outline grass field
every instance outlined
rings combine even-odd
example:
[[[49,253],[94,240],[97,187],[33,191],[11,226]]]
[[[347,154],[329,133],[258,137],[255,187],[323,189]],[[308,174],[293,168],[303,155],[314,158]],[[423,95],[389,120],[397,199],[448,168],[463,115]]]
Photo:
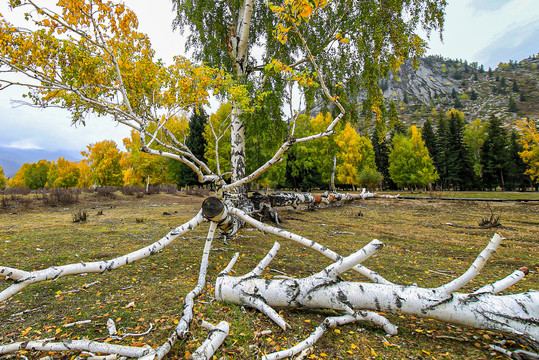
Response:
[[[525,279],[507,291],[513,293],[539,288],[538,268],[539,264],[539,203],[493,203],[454,201],[371,199],[351,204],[312,211],[280,210],[284,228],[319,242],[343,255],[348,255],[376,237],[387,245],[364,264],[394,282],[429,287],[438,286],[466,270],[496,231],[507,239],[481,273],[462,291],[469,291],[505,276],[525,265],[532,271]],[[206,224],[175,241],[161,253],[116,270],[99,275],[73,276],[31,286],[0,305],[0,344],[55,336],[61,339],[89,338],[107,340],[106,320],[112,318],[122,333],[143,333],[153,323],[153,329],[148,335],[125,338],[121,344],[158,346],[169,336],[181,314],[183,296],[196,285],[200,257],[207,228]],[[69,263],[113,258],[147,245],[163,236],[171,229],[187,221],[197,213],[204,198],[180,195],[119,196],[113,200],[103,200],[87,193],[80,203],[67,207],[47,207],[32,205],[25,209],[11,209],[0,212],[0,264],[30,270]],[[252,359],[262,354],[289,347],[305,338],[327,316],[334,312],[283,309],[280,313],[293,328],[285,333],[257,311],[213,301],[213,285],[216,277],[236,251],[242,254],[234,268],[238,275],[250,271],[278,239],[282,248],[269,267],[295,277],[308,276],[328,265],[331,261],[295,243],[245,228],[226,245],[216,239],[211,256],[206,292],[196,301],[195,320],[190,337],[176,344],[169,358],[183,359],[205,339],[207,333],[195,324],[203,319],[214,324],[222,320],[230,321],[231,333],[216,356],[225,359]],[[370,324],[360,323],[340,327],[325,335],[317,344],[310,359],[488,359],[501,357],[489,350],[488,345],[505,337],[500,334],[396,314],[386,315],[399,329],[399,335],[389,338],[379,329]],[[499,216],[503,228],[485,230],[451,227],[442,224],[475,225],[484,217],[490,216],[491,212]],[[72,214],[80,209],[86,210],[90,216],[86,222],[72,223]],[[358,275],[350,272],[343,275],[344,280],[366,281]],[[82,320],[92,320],[85,324],[66,328],[61,325]],[[57,354],[24,353],[29,358]],[[262,275],[269,277],[279,274],[267,269]],[[271,335],[257,336],[262,330],[271,330]],[[0,290],[8,286],[7,281],[0,279]],[[84,285],[99,282],[81,291]],[[75,353],[62,356],[70,359]]]

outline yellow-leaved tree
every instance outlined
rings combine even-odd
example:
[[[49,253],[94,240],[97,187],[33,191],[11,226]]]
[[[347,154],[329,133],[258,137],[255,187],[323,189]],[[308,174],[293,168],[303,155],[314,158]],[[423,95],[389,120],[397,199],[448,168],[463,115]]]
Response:
[[[6,189],[7,181],[5,177],[3,168],[0,165],[0,190]]]
[[[520,135],[519,142],[524,150],[519,154],[528,167],[526,174],[530,175],[531,179],[539,183],[539,133],[538,126],[532,119],[522,119],[516,121],[516,126]]]
[[[62,157],[59,157],[56,162],[52,162],[47,174],[48,182],[50,187],[68,188],[77,186],[79,181],[80,171],[78,163],[69,161]]]
[[[108,186],[123,186],[123,177],[121,163],[122,154],[114,141],[105,140],[87,146],[88,151],[82,151],[81,154],[87,158],[83,160],[89,167],[92,175],[93,185]]]
[[[375,160],[373,147],[371,141],[366,137],[359,135],[351,125],[347,123],[342,131],[335,137],[335,141],[338,146],[336,174],[338,182],[354,186],[359,186],[359,174],[362,170],[367,168],[376,170]]]

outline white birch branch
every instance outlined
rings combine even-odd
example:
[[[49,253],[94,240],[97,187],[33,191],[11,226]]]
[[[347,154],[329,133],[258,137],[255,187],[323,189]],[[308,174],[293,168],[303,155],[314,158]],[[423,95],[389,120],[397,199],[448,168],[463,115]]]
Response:
[[[24,274],[20,271],[13,272],[14,269],[6,267],[0,267],[0,274],[12,274],[18,277],[11,286],[0,292],[0,302],[4,301],[31,284],[48,280],[54,280],[58,278],[70,275],[85,273],[103,273],[120,267],[155,254],[164,248],[179,236],[190,230],[196,228],[204,219],[201,210],[195,217],[186,223],[176,228],[159,240],[150,245],[125,255],[110,260],[85,263],[72,264],[52,267],[45,269],[32,272],[25,272]]]
[[[278,360],[291,357],[313,346],[328,330],[337,326],[345,325],[349,323],[366,320],[383,327],[386,333],[394,335],[398,332],[394,325],[390,324],[388,320],[382,316],[373,312],[365,311],[361,311],[351,315],[347,314],[347,315],[332,317],[327,317],[308,337],[291,348],[268,354],[262,357],[262,360]]]
[[[344,282],[337,278],[325,276],[323,271],[310,277],[299,279],[269,279],[235,277],[224,275],[217,278],[216,285],[216,300],[239,304],[248,304],[243,300],[249,296],[255,297],[270,307],[291,307],[332,309],[349,313],[353,310],[374,310],[379,312],[398,313],[436,319],[442,321],[476,328],[503,332],[535,342],[539,341],[539,292],[534,291],[518,294],[499,296],[485,292],[468,294],[458,293],[448,293],[437,288],[433,289],[391,284],[377,284],[357,282]],[[331,274],[337,273],[336,269],[342,265],[336,265],[327,268]],[[341,262],[349,264],[341,269],[350,265],[355,253]]]
[[[193,319],[194,298],[200,294],[205,286],[207,270],[209,262],[209,257],[211,250],[212,242],[214,238],[217,227],[217,222],[211,220],[205,243],[200,265],[198,280],[197,284],[194,289],[189,292],[186,296],[184,302],[183,316],[180,319],[173,333],[159,349],[155,353],[142,358],[144,360],[159,360],[166,356],[179,337],[182,338],[189,332],[189,327]]]
[[[488,293],[495,294],[500,292],[512,286],[525,277],[528,273],[528,268],[524,267],[523,268],[516,270],[508,276],[493,283],[484,286],[474,292],[473,294]]]
[[[201,326],[210,331],[210,333],[208,337],[198,349],[191,355],[191,359],[196,360],[206,360],[211,359],[216,351],[221,345],[229,334],[229,325],[226,321],[222,321],[217,325],[215,326],[205,321],[203,321]]]
[[[476,259],[466,272],[459,277],[448,283],[443,285],[435,290],[448,294],[452,293],[458,290],[470,282],[474,277],[478,275],[480,271],[486,263],[496,250],[499,245],[503,239],[499,234],[495,234],[485,249],[478,255]]]
[[[59,352],[76,350],[81,351],[88,351],[94,353],[116,354],[129,357],[139,357],[144,356],[152,352],[151,348],[136,347],[119,345],[93,341],[91,340],[65,340],[58,342],[52,342],[56,339],[51,339],[32,341],[18,342],[5,345],[0,345],[0,354],[7,354],[23,350],[36,351],[50,351]]]
[[[311,240],[284,230],[265,224],[252,218],[244,212],[238,209],[230,209],[229,212],[249,224],[261,231],[269,233],[294,241],[312,249],[320,253],[326,257],[335,261],[341,260],[342,256],[313,240]],[[390,282],[375,272],[359,264],[351,268],[364,276],[377,283],[384,284],[390,284]]]

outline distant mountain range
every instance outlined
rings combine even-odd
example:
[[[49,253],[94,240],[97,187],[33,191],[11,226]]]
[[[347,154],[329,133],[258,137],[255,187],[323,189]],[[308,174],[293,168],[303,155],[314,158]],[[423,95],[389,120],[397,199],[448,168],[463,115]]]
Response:
[[[61,150],[52,151],[41,149],[22,149],[0,146],[0,165],[4,171],[4,175],[8,177],[13,177],[22,165],[22,164],[36,162],[42,159],[45,159],[49,161],[56,161],[60,156],[70,161],[79,161],[83,158],[80,152],[75,151]]]

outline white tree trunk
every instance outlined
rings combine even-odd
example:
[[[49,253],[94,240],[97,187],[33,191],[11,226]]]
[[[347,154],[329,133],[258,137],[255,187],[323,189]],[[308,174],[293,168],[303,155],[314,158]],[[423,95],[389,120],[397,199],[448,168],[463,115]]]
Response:
[[[243,276],[235,277],[222,273],[216,281],[215,294],[218,301],[247,305],[257,308],[274,320],[282,329],[287,327],[286,321],[279,316],[272,307],[315,308],[336,310],[352,316],[360,310],[371,310],[380,312],[399,313],[434,319],[481,329],[504,332],[536,343],[539,339],[539,292],[533,291],[519,294],[498,296],[493,294],[513,284],[525,275],[526,269],[518,270],[506,278],[468,294],[453,292],[471,280],[488,260],[502,239],[496,234],[466,273],[445,286],[437,288],[424,288],[391,284],[378,284],[358,282],[346,282],[339,279],[338,275],[350,269],[381,248],[381,242],[374,240],[362,249],[346,258],[342,258],[322,271],[307,278],[263,279],[259,277],[261,270],[255,271]],[[266,267],[278,250],[277,244],[257,268]],[[389,334],[397,332],[389,323],[381,323]]]

